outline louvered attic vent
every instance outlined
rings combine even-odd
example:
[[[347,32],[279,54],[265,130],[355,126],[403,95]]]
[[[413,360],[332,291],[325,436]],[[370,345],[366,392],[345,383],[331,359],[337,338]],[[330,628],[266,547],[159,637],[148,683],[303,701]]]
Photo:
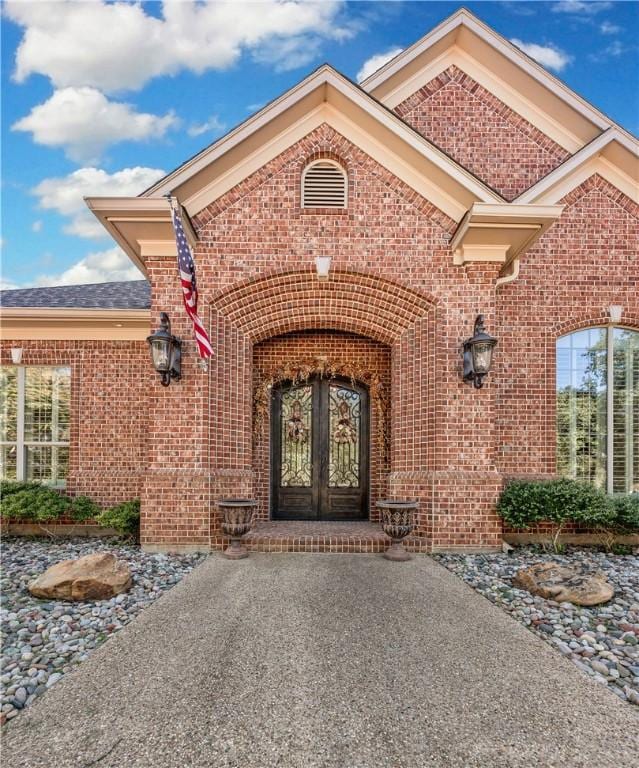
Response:
[[[347,180],[346,173],[340,165],[332,161],[320,160],[310,164],[305,168],[302,178],[302,208],[314,207],[346,208],[346,190]]]

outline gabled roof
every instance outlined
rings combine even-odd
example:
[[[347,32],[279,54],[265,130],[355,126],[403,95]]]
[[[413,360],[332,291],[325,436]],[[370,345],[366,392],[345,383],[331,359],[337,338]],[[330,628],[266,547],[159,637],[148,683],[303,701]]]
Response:
[[[202,182],[202,172],[214,168],[218,171],[227,171],[233,153],[246,155],[255,153],[267,143],[273,143],[278,152],[283,145],[274,140],[288,128],[297,127],[296,136],[303,130],[308,133],[313,123],[328,122],[341,132],[346,128],[343,118],[351,119],[352,127],[366,130],[374,139],[385,142],[384,150],[392,148],[399,154],[403,151],[413,154],[414,170],[444,186],[451,197],[497,201],[503,200],[499,193],[489,188],[485,183],[405,122],[391,110],[328,64],[324,64],[303,80],[251,117],[142,193],[141,197],[157,197],[169,193],[177,194],[191,215],[201,209],[201,195],[194,195],[194,188]],[[325,106],[340,114],[341,120],[328,110],[322,111]],[[309,122],[309,113],[317,113],[317,119]],[[298,138],[288,137],[288,145],[292,145]]]
[[[460,221],[474,202],[503,203],[503,197],[406,123],[401,118],[347,78],[326,64],[226,135],[179,167],[136,198],[86,198],[87,205],[139,268],[144,271],[145,257],[165,255],[166,248],[172,251],[170,209],[163,198],[168,192],[176,197],[191,217],[321,125],[328,124],[455,221]],[[193,243],[196,239],[196,233],[187,231]]]
[[[566,149],[572,153],[578,150],[602,132],[613,126],[628,138],[635,141],[633,136],[551,74],[530,57],[479,19],[465,8],[461,8],[426,35],[392,59],[363,82],[361,86],[392,109],[452,64],[457,66]]]
[[[91,309],[149,309],[151,305],[150,286],[146,279],[137,281],[113,282],[95,284],[73,285],[5,290],[0,291],[0,308],[58,308]]]
[[[163,196],[170,192],[192,217],[320,126],[327,124],[462,226],[457,233],[456,263],[488,259],[487,250],[496,244],[504,262],[517,258],[561,212],[557,192],[582,182],[586,173],[600,172],[623,191],[632,194],[637,175],[633,166],[639,142],[489,27],[463,8],[414,45],[404,51],[359,86],[326,64],[135,198],[88,198],[86,203],[143,273],[146,259],[176,254],[168,206]],[[450,66],[457,66],[574,155],[517,200],[515,216],[505,199],[396,115],[392,108]],[[516,228],[530,229],[531,238],[516,238]],[[193,244],[198,237],[186,220],[187,235]]]
[[[635,203],[639,204],[639,147],[637,142],[630,139],[616,127],[611,127],[580,150],[520,195],[513,203],[518,204],[524,203],[553,204],[558,202],[567,194],[595,173],[601,176],[618,188]]]

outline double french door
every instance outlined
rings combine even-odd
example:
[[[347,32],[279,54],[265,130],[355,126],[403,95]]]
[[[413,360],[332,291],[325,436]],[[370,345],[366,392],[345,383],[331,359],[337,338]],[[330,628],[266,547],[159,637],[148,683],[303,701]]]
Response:
[[[318,378],[296,385],[282,385],[273,391],[271,419],[271,510],[273,519],[306,520],[358,520],[368,518],[368,481],[369,401],[367,388],[342,380]]]

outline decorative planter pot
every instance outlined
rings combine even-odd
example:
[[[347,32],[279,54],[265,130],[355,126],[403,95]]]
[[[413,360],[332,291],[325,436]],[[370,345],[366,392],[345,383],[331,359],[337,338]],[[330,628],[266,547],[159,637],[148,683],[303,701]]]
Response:
[[[376,503],[381,513],[381,524],[384,531],[392,540],[391,545],[384,554],[385,558],[394,561],[404,561],[412,559],[410,554],[404,549],[403,540],[412,532],[414,525],[414,515],[419,502],[405,500],[401,501],[383,500]]]
[[[242,542],[242,538],[251,528],[257,502],[249,499],[224,499],[217,502],[223,514],[222,529],[225,534],[231,537],[231,544],[223,554],[229,559],[240,559],[248,557],[248,552]]]

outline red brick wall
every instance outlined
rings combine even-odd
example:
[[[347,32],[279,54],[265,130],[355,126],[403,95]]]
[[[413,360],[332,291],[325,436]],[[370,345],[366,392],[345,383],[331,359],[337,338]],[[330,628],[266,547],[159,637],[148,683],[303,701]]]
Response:
[[[519,278],[497,289],[497,333],[499,344],[495,358],[494,382],[497,388],[498,468],[506,475],[550,475],[555,472],[555,343],[559,336],[582,327],[607,324],[609,305],[618,304],[624,307],[623,324],[639,329],[639,208],[601,177],[593,176],[561,201],[567,205],[561,218],[522,259]]]
[[[286,332],[326,328],[357,334],[391,347],[392,444],[389,493],[420,498],[420,533],[427,534],[434,516],[458,484],[458,473],[463,473],[467,487],[451,514],[451,524],[438,541],[471,546],[497,540],[493,507],[499,481],[494,465],[494,392],[491,379],[480,392],[461,382],[459,348],[480,311],[486,315],[489,328],[494,325],[496,265],[453,266],[448,244],[456,223],[325,124],[297,143],[193,218],[200,239],[195,251],[202,311],[209,324],[216,354],[206,375],[195,367],[192,341],[187,346],[183,380],[151,395],[149,439],[150,465],[143,500],[150,511],[143,535],[148,543],[186,544],[206,540],[206,525],[214,542],[220,535],[215,500],[222,495],[264,492],[251,464],[251,392],[254,345]],[[341,160],[349,174],[349,205],[346,211],[300,210],[300,175],[308,159],[327,155]],[[153,291],[153,313],[168,309],[178,335],[192,337],[182,309],[173,260],[159,257],[148,261]],[[193,494],[170,493],[171,472],[164,459],[172,456]],[[333,257],[329,282],[319,282],[314,271],[314,257],[319,254]],[[481,508],[494,521],[477,534],[477,510]],[[170,423],[161,416],[168,408],[172,415]],[[205,505],[207,481],[211,516]],[[184,411],[184,402],[192,403],[193,411]]]
[[[147,422],[146,393],[153,375],[146,342],[119,341],[17,341],[3,340],[1,344],[2,364],[11,365],[10,347],[23,348],[22,365],[69,366],[71,370],[70,466],[67,490],[70,495],[88,495],[104,507],[140,496],[141,479],[146,463],[146,434]]]
[[[379,377],[386,392],[390,393],[390,350],[386,345],[357,335],[331,331],[310,331],[289,334],[272,338],[255,345],[253,355],[254,387],[278,367],[287,363],[293,363],[316,357],[325,357],[331,361],[351,363]],[[387,494],[388,460],[380,449],[380,431],[379,414],[374,403],[370,401],[370,507],[372,519],[378,519],[375,502]],[[263,424],[260,440],[254,448],[255,494],[259,502],[259,516],[266,520],[269,516],[270,446],[270,423]]]
[[[414,128],[508,200],[512,200],[556,167],[568,157],[569,153],[515,112],[457,67],[451,66],[396,107],[395,112]]]
[[[174,332],[184,339],[183,379],[164,389],[151,370],[144,343],[53,342],[23,343],[26,363],[73,365],[72,492],[97,492],[105,502],[142,494],[142,540],[145,545],[205,547],[222,543],[216,500],[222,497],[256,495],[264,506],[267,480],[265,444],[252,453],[252,391],[259,367],[271,360],[320,346],[390,362],[391,446],[388,480],[380,476],[378,488],[392,497],[419,499],[418,532],[438,547],[495,546],[502,531],[494,507],[504,476],[554,473],[554,348],[556,336],[580,326],[604,321],[609,304],[624,305],[624,322],[639,328],[638,210],[628,199],[597,176],[566,197],[566,212],[522,261],[519,279],[496,289],[499,264],[453,265],[449,245],[454,223],[328,126],[322,126],[193,218],[200,240],[196,249],[201,313],[208,325],[216,354],[207,371],[198,366],[191,328],[183,310],[173,257],[148,259],[154,326],[160,310],[169,311]],[[350,196],[346,212],[302,211],[299,207],[299,177],[308,158],[324,155],[340,158],[349,172]],[[494,368],[481,391],[462,383],[460,348],[479,312],[486,316],[487,329],[499,338]],[[331,279],[320,283],[313,269],[315,255],[332,255]]]

